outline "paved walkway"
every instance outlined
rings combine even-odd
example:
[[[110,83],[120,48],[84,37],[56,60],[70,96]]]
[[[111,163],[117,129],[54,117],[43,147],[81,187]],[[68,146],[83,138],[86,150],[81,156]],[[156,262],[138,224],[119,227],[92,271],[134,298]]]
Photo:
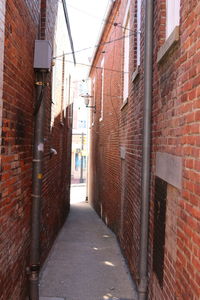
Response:
[[[78,188],[72,187],[72,194],[74,202],[71,206],[71,212],[54,245],[53,248],[41,273],[40,290],[40,300],[108,300],[136,300],[136,296],[132,282],[114,235],[104,224],[101,220],[87,203],[77,201],[77,197],[81,199],[85,198],[83,186]]]

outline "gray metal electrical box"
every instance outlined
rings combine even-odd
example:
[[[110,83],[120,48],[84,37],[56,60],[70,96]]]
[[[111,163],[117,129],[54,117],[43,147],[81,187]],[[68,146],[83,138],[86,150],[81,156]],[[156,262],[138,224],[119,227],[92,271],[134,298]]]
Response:
[[[34,59],[34,68],[36,69],[40,69],[45,70],[47,71],[51,69],[52,61],[52,48],[49,40],[35,40],[35,44]]]

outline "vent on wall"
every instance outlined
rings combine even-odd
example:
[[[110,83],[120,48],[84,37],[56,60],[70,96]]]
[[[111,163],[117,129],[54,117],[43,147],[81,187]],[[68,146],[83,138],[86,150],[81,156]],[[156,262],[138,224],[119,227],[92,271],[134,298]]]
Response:
[[[159,282],[161,287],[162,287],[163,283],[164,259],[165,234],[166,213],[166,209],[167,187],[167,182],[163,180],[158,177],[156,177],[155,182],[155,189],[154,210],[154,231],[153,252],[153,270],[157,276]]]

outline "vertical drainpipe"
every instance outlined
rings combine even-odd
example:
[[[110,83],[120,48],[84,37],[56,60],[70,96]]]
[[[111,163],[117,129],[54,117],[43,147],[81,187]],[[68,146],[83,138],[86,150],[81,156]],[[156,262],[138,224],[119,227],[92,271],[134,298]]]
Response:
[[[139,295],[139,300],[147,300],[148,276],[148,243],[149,221],[149,213],[150,191],[150,165],[151,143],[151,132],[152,90],[153,63],[153,0],[145,0],[145,38],[144,61],[144,110],[143,133],[143,146],[142,169],[142,193],[141,216],[141,223],[140,246],[140,262],[139,269],[140,281],[138,289]]]
[[[40,71],[38,71],[36,75],[37,79],[36,86],[36,99],[35,122],[34,142],[33,155],[33,162],[32,185],[32,220],[31,225],[32,229],[31,234],[30,264],[29,274],[30,273],[29,279],[30,285],[30,300],[39,300],[39,281],[40,259],[40,211],[42,196],[42,176],[43,178],[42,169],[42,165],[44,149],[44,130],[45,108],[45,99],[43,96],[43,91],[45,82],[46,74]]]
[[[43,175],[42,170],[43,165],[44,143],[44,132],[45,110],[45,104],[44,91],[47,74],[45,70],[37,69],[36,74],[36,101],[34,114],[35,120],[34,136],[33,149],[33,156],[32,179],[32,205],[31,228],[31,234],[30,257],[30,265],[28,269],[29,277],[29,300],[39,300],[39,282],[40,260],[40,221],[42,194],[42,179]],[[38,39],[40,40],[44,39],[43,35],[45,26],[41,24],[42,16],[42,6],[44,1],[41,0],[40,7],[40,21],[38,35]]]

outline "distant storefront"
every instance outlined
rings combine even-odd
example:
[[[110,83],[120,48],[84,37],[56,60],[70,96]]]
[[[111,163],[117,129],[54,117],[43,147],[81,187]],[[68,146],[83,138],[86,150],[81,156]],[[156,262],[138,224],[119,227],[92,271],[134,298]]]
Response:
[[[83,134],[73,134],[72,139],[72,162],[71,179],[71,183],[83,183],[86,181],[87,171],[87,138],[86,134],[82,133]]]

